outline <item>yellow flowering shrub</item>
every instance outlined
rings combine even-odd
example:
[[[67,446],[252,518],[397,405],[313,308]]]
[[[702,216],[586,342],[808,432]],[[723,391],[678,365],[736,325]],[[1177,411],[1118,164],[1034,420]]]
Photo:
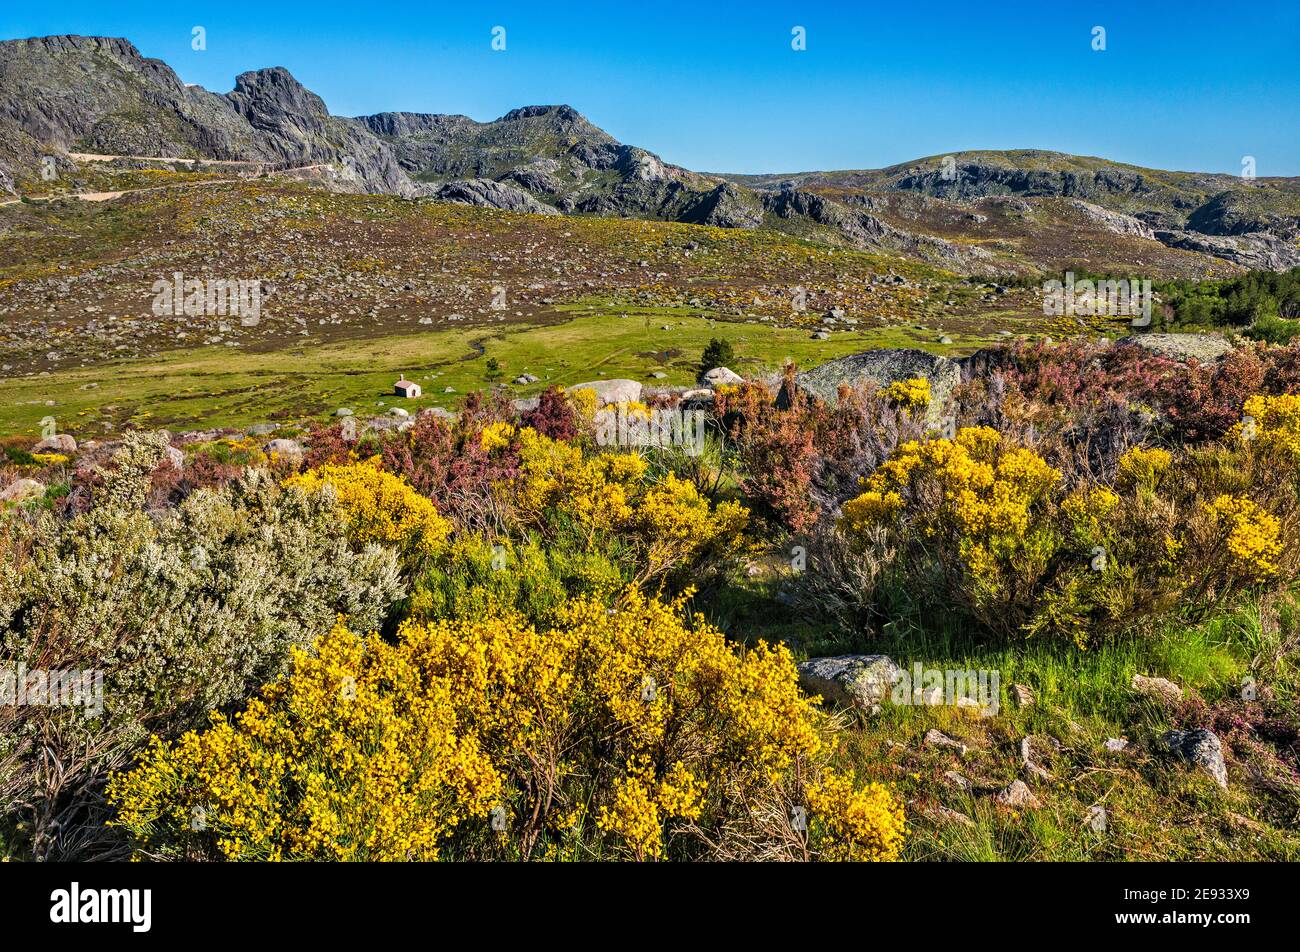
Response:
[[[1203,611],[1258,584],[1287,585],[1300,574],[1299,458],[1292,455],[1300,446],[1300,398],[1260,396],[1247,401],[1248,419],[1224,443],[1176,451],[1136,446],[1119,457],[1113,486],[1085,483],[1065,487],[1058,472],[1032,450],[1013,445],[990,427],[963,428],[954,438],[905,443],[862,484],[862,493],[843,504],[839,527],[853,545],[874,560],[890,559],[892,575],[915,597],[941,610],[970,615],[982,626],[1004,633],[1067,635],[1080,646],[1174,609]]]
[[[1108,533],[1106,525],[1120,502],[1120,497],[1108,488],[1102,486],[1078,488],[1065,497],[1061,504],[1061,510],[1075,538],[1084,543],[1091,544],[1102,542]]]
[[[441,845],[458,825],[489,810],[499,797],[502,779],[481,748],[476,734],[459,730],[449,683],[427,680],[406,649],[392,646],[375,636],[363,640],[340,626],[318,642],[315,653],[294,649],[292,673],[269,686],[229,721],[214,714],[212,726],[167,745],[155,739],[137,769],[113,777],[107,792],[118,811],[114,822],[134,834],[139,855],[209,856],[235,860],[433,860],[441,857]]]
[[[1252,444],[1263,452],[1273,454],[1291,464],[1300,464],[1300,394],[1284,394],[1278,396],[1256,395],[1249,398],[1244,405],[1242,421],[1232,428],[1229,435],[1238,441]]]
[[[586,452],[576,444],[550,439],[527,427],[519,431],[520,475],[509,488],[513,512],[524,529],[553,533],[563,528],[578,536],[589,550],[603,538],[611,535],[631,545],[636,554],[635,576],[642,581],[709,556],[725,557],[739,549],[748,520],[748,509],[730,500],[714,505],[702,496],[694,484],[669,472],[657,483],[648,479],[648,460],[636,452]]]
[[[440,515],[431,501],[417,492],[401,477],[385,472],[373,460],[360,463],[322,466],[291,477],[284,482],[286,486],[297,487],[308,493],[320,492],[328,486],[335,495],[348,525],[350,536],[359,544],[375,543],[393,546],[411,555],[432,555],[441,550],[450,532],[450,524]]]
[[[1277,518],[1261,508],[1252,499],[1224,494],[1219,496],[1206,506],[1207,511],[1226,533],[1225,544],[1238,570],[1250,580],[1262,581],[1277,573],[1276,559],[1282,553],[1281,526]]]
[[[993,608],[1014,586],[1013,577],[1044,563],[1056,543],[1051,526],[1041,517],[1060,474],[1032,451],[1004,443],[999,433],[987,426],[961,429],[954,438],[907,442],[864,483],[864,493],[845,504],[839,527],[852,537],[865,538],[870,527],[904,518],[907,530],[929,540],[948,539],[961,572],[971,581],[968,592],[975,606]]]
[[[598,405],[598,398],[595,390],[591,388],[580,388],[562,391],[572,407],[581,426],[590,427],[594,421]]]
[[[508,447],[516,432],[514,426],[506,422],[494,421],[484,426],[480,434],[480,446],[486,452],[490,453],[496,450]]]
[[[69,463],[71,458],[68,455],[60,453],[34,453],[31,458],[38,464],[45,466],[61,465]]]
[[[792,658],[782,645],[738,650],[714,627],[684,623],[682,602],[663,603],[628,589],[614,611],[585,598],[570,603],[550,630],[540,631],[515,615],[402,625],[395,645],[335,629],[311,654],[296,654],[293,672],[234,717],[168,746],[157,742],[134,770],[114,777],[108,795],[141,854],[286,859],[582,858],[695,859],[751,857],[886,860],[897,858],[905,829],[901,804],[891,791],[830,770],[826,716],[800,691]],[[808,815],[806,832],[791,824],[796,806]]]
[[[1171,468],[1173,457],[1169,451],[1159,448],[1134,447],[1122,455],[1118,462],[1116,485],[1123,487],[1140,487],[1152,491],[1159,481]]]
[[[903,806],[887,787],[876,782],[857,788],[846,775],[829,773],[810,787],[808,792],[811,821],[825,845],[825,859],[839,861],[872,861],[892,858],[901,849],[905,830]]]
[[[913,412],[926,409],[932,401],[932,393],[930,381],[924,377],[892,382],[884,390],[884,395],[887,400],[903,409]]]
[[[842,520],[841,527],[854,536],[863,536],[874,526],[890,523],[904,509],[904,503],[901,495],[894,491],[881,492],[874,490],[868,490],[843,504],[842,509]]]

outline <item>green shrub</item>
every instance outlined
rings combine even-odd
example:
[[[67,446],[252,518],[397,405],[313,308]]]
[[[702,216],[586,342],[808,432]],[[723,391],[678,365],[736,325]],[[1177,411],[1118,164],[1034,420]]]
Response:
[[[144,510],[150,474],[163,454],[163,440],[130,434],[110,467],[102,471],[91,509],[64,521],[45,510],[5,522],[0,580],[0,664],[17,668],[102,672],[104,708],[96,717],[72,707],[6,707],[0,710],[0,802],[5,812],[19,810],[28,815],[31,850],[38,856],[61,856],[67,848],[54,833],[64,817],[93,807],[95,786],[107,771],[124,763],[152,732],[170,737],[203,721],[208,711],[241,701],[284,669],[291,646],[308,644],[345,614],[360,628],[377,628],[403,588],[395,555],[381,546],[351,547],[333,497],[286,491],[262,471],[253,470],[224,490],[198,490],[175,508],[155,515]]]

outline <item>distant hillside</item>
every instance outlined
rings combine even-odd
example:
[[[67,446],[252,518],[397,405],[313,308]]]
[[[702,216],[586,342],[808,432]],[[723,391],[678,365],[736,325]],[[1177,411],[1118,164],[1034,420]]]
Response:
[[[1300,178],[1247,178],[1223,174],[1154,170],[1096,158],[1039,150],[957,152],[946,156],[932,156],[878,170],[807,172],[778,175],[737,175],[724,177],[743,186],[769,192],[793,187],[882,210],[892,207],[920,209],[920,204],[890,206],[889,196],[899,194],[963,206],[1001,198],[1067,200],[1086,217],[1092,217],[1120,233],[1140,235],[1172,247],[1207,253],[1247,267],[1283,270],[1300,264]]]
[[[1140,269],[1155,276],[1202,277],[1233,267],[1280,270],[1300,265],[1300,181],[1154,170],[1047,151],[963,152],[921,159],[881,170],[730,176],[704,174],[671,165],[647,150],[617,141],[568,105],[527,106],[488,123],[458,115],[388,112],[354,119],[330,115],[323,101],[280,67],[243,72],[225,95],[184,84],[164,62],[146,58],[125,38],[57,36],[0,42],[0,190],[14,195],[39,189],[41,162],[52,161],[63,176],[78,171],[68,153],[255,161],[277,168],[318,168],[320,184],[342,191],[384,193],[541,214],[580,214],[683,222],[727,228],[767,228],[822,242],[903,255],[965,273],[1019,272],[1076,268],[1098,271]]]

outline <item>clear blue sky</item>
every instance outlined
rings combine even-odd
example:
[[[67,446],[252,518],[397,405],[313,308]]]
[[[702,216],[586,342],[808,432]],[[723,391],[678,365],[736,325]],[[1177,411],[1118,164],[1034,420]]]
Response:
[[[173,67],[183,79],[225,93],[241,70],[283,65],[342,116],[392,110],[463,113],[483,121],[525,104],[567,102],[616,137],[701,171],[763,172],[874,167],[969,148],[1046,148],[1171,169],[1239,172],[1244,154],[1256,157],[1258,175],[1300,175],[1300,1],[1078,2],[1074,0],[992,3],[957,0],[749,3],[678,2],[522,3],[263,2],[208,3],[59,0],[51,4],[2,0],[0,38],[66,33],[124,36]],[[206,27],[207,50],[191,50],[191,27]],[[807,30],[807,50],[791,50],[791,28]],[[1091,50],[1093,26],[1106,28],[1106,51]],[[491,50],[491,30],[506,27],[506,51]]]

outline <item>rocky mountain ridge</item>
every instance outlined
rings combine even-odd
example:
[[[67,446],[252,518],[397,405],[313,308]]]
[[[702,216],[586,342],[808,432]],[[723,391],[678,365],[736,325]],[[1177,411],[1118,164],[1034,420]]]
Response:
[[[162,61],[145,57],[125,38],[54,36],[0,42],[0,190],[15,195],[37,178],[40,163],[53,160],[61,170],[75,169],[67,153],[214,159],[325,168],[321,183],[338,190],[394,194],[540,214],[576,214],[675,221],[726,228],[771,228],[819,240],[923,260],[963,273],[1027,270],[1024,250],[1048,224],[1085,235],[1085,246],[1116,238],[1194,262],[1205,257],[1247,268],[1286,269],[1300,264],[1300,181],[1247,181],[1224,175],[1166,172],[1044,151],[976,152],[924,159],[881,170],[754,176],[710,175],[675,166],[645,149],[619,142],[568,105],[526,106],[486,123],[461,115],[389,112],[354,118],[332,116],[323,101],[280,66],[244,72],[225,95],[186,84]],[[1012,216],[1023,228],[988,225],[990,203],[1023,202]],[[1038,256],[1034,264],[1075,266],[1073,246]]]

